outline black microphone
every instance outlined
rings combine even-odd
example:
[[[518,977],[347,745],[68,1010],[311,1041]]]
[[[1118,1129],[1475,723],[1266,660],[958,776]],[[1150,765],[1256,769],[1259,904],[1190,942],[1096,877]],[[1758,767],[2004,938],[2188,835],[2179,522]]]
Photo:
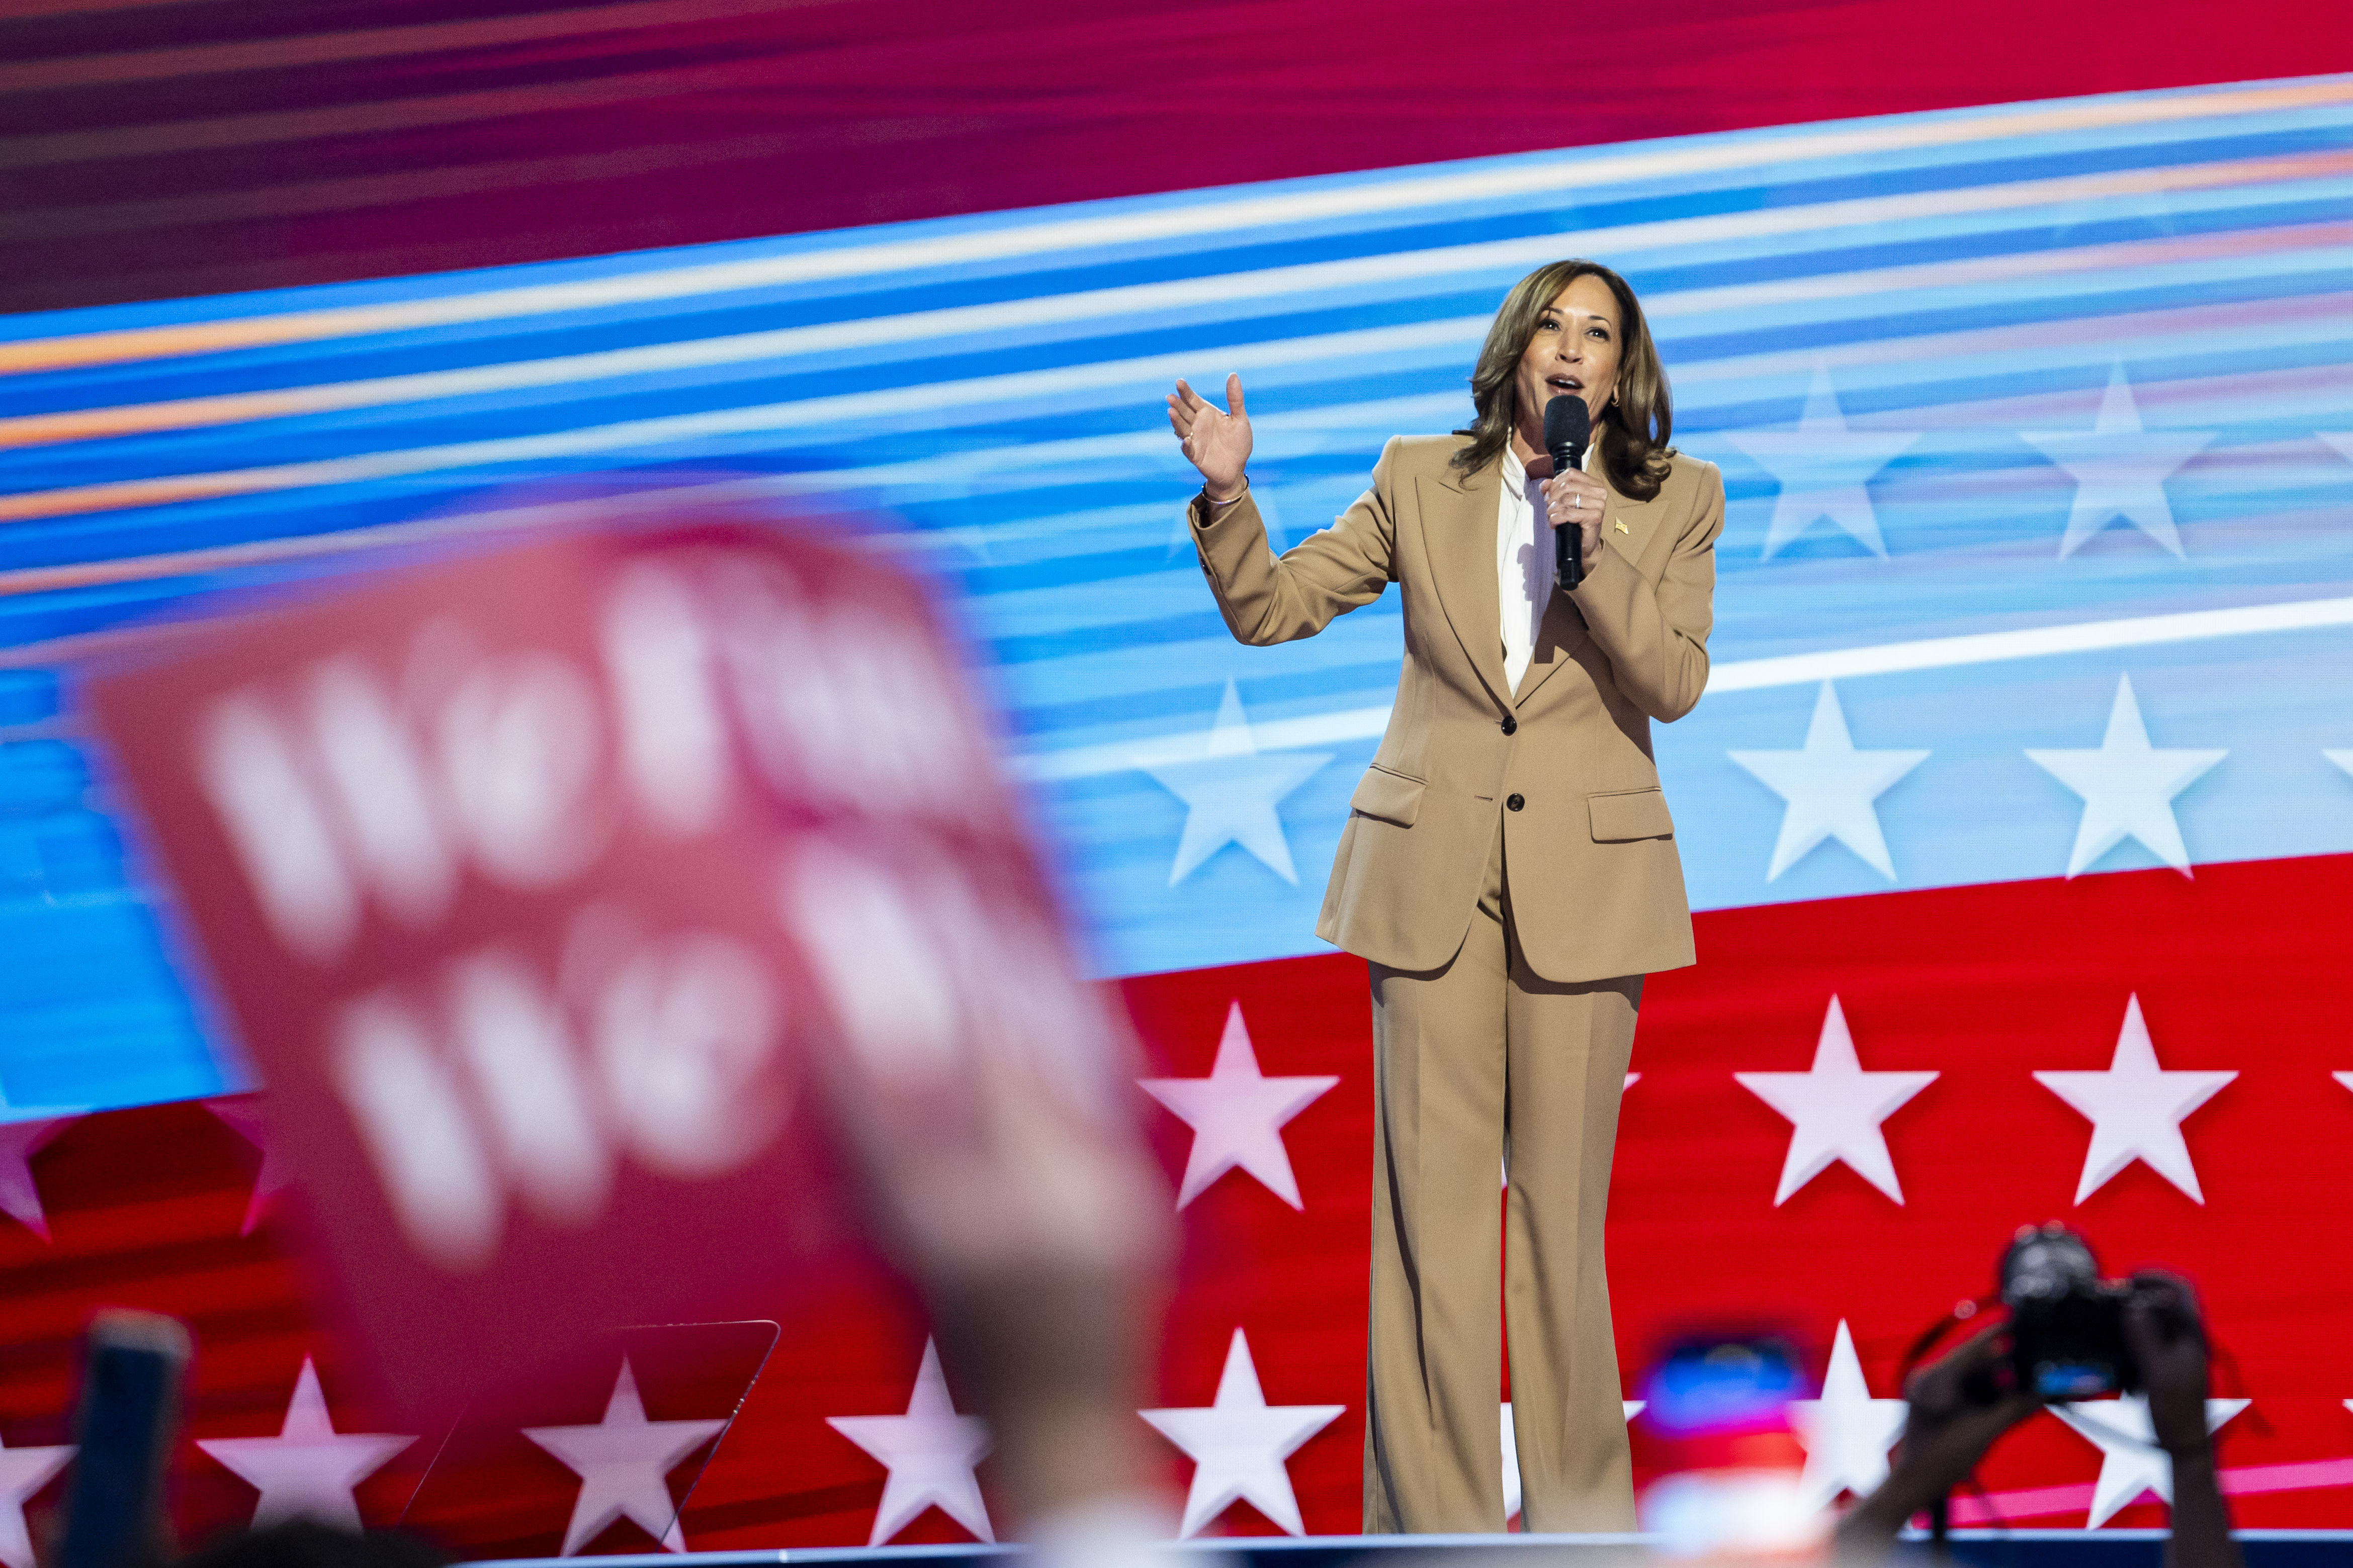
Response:
[[[1544,414],[1544,439],[1556,476],[1580,468],[1590,435],[1590,413],[1581,398],[1569,394],[1550,398]],[[1555,529],[1556,583],[1560,588],[1574,589],[1582,578],[1581,528],[1571,523]]]

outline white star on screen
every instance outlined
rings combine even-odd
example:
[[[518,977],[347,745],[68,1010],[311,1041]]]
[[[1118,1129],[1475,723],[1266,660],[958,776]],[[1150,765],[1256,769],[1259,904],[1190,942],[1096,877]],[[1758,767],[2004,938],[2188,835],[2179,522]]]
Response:
[[[1514,1410],[1513,1404],[1507,1400],[1501,1404],[1502,1483],[1504,1500],[1504,1516],[1507,1521],[1520,1514],[1523,1503],[1523,1485],[1517,1459]],[[1629,1423],[1646,1407],[1647,1401],[1621,1400],[1622,1419]]]
[[[1794,751],[1730,751],[1726,755],[1781,796],[1787,805],[1767,874],[1769,882],[1833,837],[1891,882],[1896,876],[1876,815],[1874,800],[1931,754],[1926,750],[1855,750],[1832,682],[1822,682],[1802,749]]]
[[[2116,1399],[2052,1405],[2051,1413],[2102,1451],[2102,1461],[2087,1526],[2095,1530],[2124,1508],[2149,1491],[2169,1505],[2173,1493],[2172,1458],[2156,1445],[2146,1395],[2135,1394]],[[2248,1406],[2249,1399],[2207,1399],[2206,1424],[2210,1435]]]
[[[2094,1124],[2074,1201],[2077,1205],[2137,1158],[2197,1203],[2204,1203],[2200,1184],[2179,1124],[2238,1076],[2237,1071],[2161,1070],[2136,994],[2131,994],[2109,1068],[2104,1071],[2035,1071],[2034,1078]]]
[[[0,1212],[5,1213],[46,1242],[51,1239],[44,1207],[28,1161],[84,1111],[79,1108],[16,1108],[0,1096]]]
[[[259,1152],[261,1158],[239,1234],[250,1235],[275,1194],[291,1187],[294,1183],[273,1141],[268,1137],[260,1106],[248,1098],[205,1100],[206,1108]]]
[[[1880,1124],[1940,1075],[1934,1071],[1862,1071],[1839,999],[1832,995],[1810,1067],[1806,1072],[1736,1072],[1736,1079],[1794,1124],[1774,1202],[1777,1207],[1834,1163],[1843,1163],[1899,1205],[1905,1201]]]
[[[2076,479],[2077,489],[2058,554],[2064,559],[2118,516],[2123,518],[2176,557],[2184,555],[2163,482],[2212,441],[2214,432],[2145,432],[2123,366],[2115,364],[2093,429],[2088,432],[2021,432],[2021,437]]]
[[[868,1546],[881,1546],[934,1505],[980,1542],[996,1541],[974,1469],[993,1444],[985,1421],[956,1413],[943,1374],[934,1342],[927,1337],[922,1362],[904,1415],[828,1418],[828,1424],[886,1468],[888,1475]]]
[[[580,1476],[581,1489],[569,1520],[560,1555],[570,1556],[625,1516],[673,1552],[685,1552],[685,1542],[676,1521],[678,1507],[670,1491],[667,1476],[688,1455],[725,1430],[725,1419],[649,1421],[630,1364],[626,1355],[603,1418],[598,1424],[523,1428],[522,1434]]]
[[[1795,431],[1748,430],[1728,434],[1725,438],[1774,477],[1780,488],[1760,556],[1767,561],[1818,519],[1825,518],[1883,560],[1887,552],[1865,485],[1869,479],[1919,439],[1919,434],[1851,431],[1839,406],[1826,367],[1816,366],[1801,418]]]
[[[1286,1466],[1287,1458],[1345,1411],[1345,1405],[1268,1406],[1242,1330],[1235,1329],[1212,1406],[1141,1410],[1140,1415],[1195,1462],[1180,1529],[1180,1538],[1191,1538],[1237,1501],[1247,1501],[1290,1535],[1303,1534],[1303,1524]]]
[[[30,1539],[24,1510],[26,1501],[48,1483],[70,1460],[77,1450],[73,1445],[9,1448],[0,1445],[0,1563],[10,1568],[36,1568],[37,1559]]]
[[[1238,1168],[1250,1174],[1295,1210],[1304,1208],[1281,1130],[1294,1117],[1340,1081],[1336,1076],[1262,1077],[1238,1000],[1231,1003],[1209,1076],[1199,1079],[1157,1079],[1138,1080],[1143,1089],[1195,1131],[1176,1203],[1180,1211],[1226,1173]]]
[[[1799,1485],[1810,1510],[1827,1507],[1843,1491],[1862,1499],[1874,1490],[1889,1476],[1888,1454],[1902,1434],[1907,1409],[1905,1400],[1873,1398],[1870,1394],[1846,1320],[1839,1321],[1820,1399],[1790,1401],[1788,1417],[1808,1457]]]
[[[2228,754],[2224,749],[2154,749],[2151,744],[2127,674],[2120,677],[2102,744],[2098,749],[2027,749],[2025,755],[2084,799],[2084,807],[2065,873],[2073,879],[2129,836],[2169,867],[2189,874],[2191,862],[2171,805],[2172,799]]]
[[[311,1360],[305,1356],[278,1436],[196,1440],[198,1447],[259,1491],[251,1528],[260,1529],[301,1517],[353,1532],[364,1527],[354,1493],[355,1487],[417,1439],[410,1436],[336,1433]]]
[[[1331,753],[1261,753],[1254,742],[1234,682],[1229,679],[1202,757],[1173,763],[1137,763],[1138,767],[1183,802],[1187,812],[1168,879],[1173,887],[1224,846],[1235,843],[1292,885],[1298,879],[1277,809],[1281,801],[1331,760]]]
[[[2353,776],[2353,749],[2324,749],[2323,754],[2331,763],[2349,776]]]

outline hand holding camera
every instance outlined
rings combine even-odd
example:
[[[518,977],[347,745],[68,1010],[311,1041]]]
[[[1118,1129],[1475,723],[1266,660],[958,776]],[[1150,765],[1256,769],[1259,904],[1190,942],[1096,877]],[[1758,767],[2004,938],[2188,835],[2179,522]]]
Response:
[[[2172,1568],[2226,1568],[2240,1562],[2221,1494],[2207,1427],[2208,1343],[2196,1293],[2186,1279],[2151,1268],[2122,1280],[2102,1279],[2094,1256],[2081,1236],[2054,1222],[2021,1230],[2000,1261],[1999,1279],[2009,1321],[1983,1331],[1915,1373],[1906,1384],[1907,1415],[1904,1438],[1886,1483],[1851,1511],[1837,1531],[1840,1556],[1848,1561],[1877,1560],[1914,1516],[1936,1505],[1969,1475],[2000,1436],[2048,1404],[2145,1394],[2156,1442],[2174,1461],[2173,1538],[2167,1560]]]
[[[2007,1377],[1998,1381],[2000,1388],[2016,1387],[2047,1402],[2065,1402],[2137,1393],[2142,1389],[2142,1368],[2125,1327],[2127,1312],[2143,1290],[2138,1279],[2104,1280],[2087,1243],[2076,1233],[2056,1221],[2036,1227],[2022,1227],[2003,1255],[1999,1268],[2000,1298],[2009,1313],[2011,1344]]]

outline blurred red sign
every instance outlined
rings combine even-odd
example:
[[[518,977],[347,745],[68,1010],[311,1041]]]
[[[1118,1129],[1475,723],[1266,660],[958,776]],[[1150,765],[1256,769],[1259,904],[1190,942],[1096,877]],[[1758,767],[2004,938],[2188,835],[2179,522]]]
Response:
[[[1100,1055],[1101,1018],[1073,978],[1051,905],[994,766],[987,735],[937,617],[910,581],[874,557],[813,540],[740,528],[580,538],[438,566],[346,595],[201,628],[171,663],[96,681],[91,700],[269,1096],[269,1115],[304,1184],[322,1255],[397,1399],[444,1408],[602,1330],[743,1302],[848,1237],[826,1150],[827,1052],[869,1084],[923,1086],[978,1048],[1080,1061]]]
[[[778,1337],[774,1321],[645,1326],[596,1337],[525,1391],[506,1390],[474,1400],[440,1443],[398,1522],[460,1559],[518,1559],[683,1549],[676,1518],[738,1411]]]

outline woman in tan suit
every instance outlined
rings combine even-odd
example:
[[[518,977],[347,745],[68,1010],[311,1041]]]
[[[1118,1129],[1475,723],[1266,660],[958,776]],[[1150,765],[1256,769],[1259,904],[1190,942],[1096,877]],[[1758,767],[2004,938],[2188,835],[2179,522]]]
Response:
[[[1674,831],[1653,763],[1649,724],[1687,713],[1704,689],[1722,483],[1715,468],[1672,450],[1670,390],[1632,289],[1609,268],[1574,259],[1543,267],[1516,284],[1499,310],[1472,376],[1475,422],[1451,436],[1390,439],[1366,493],[1330,526],[1275,558],[1245,478],[1251,437],[1238,376],[1220,412],[1180,381],[1167,401],[1172,426],[1205,482],[1187,510],[1206,577],[1232,634],[1255,646],[1307,637],[1398,583],[1404,596],[1404,656],[1397,703],[1341,839],[1317,931],[1370,963],[1377,1081],[1365,1522],[1368,1533],[1502,1530],[1498,1322],[1506,1320],[1525,1528],[1539,1531],[1631,1530],[1635,1520],[1605,1269],[1603,1226],[1619,1104],[1644,973],[1694,962]],[[1545,404],[1564,394],[1586,402],[1596,435],[1583,470],[1555,474],[1541,443]],[[1554,584],[1553,527],[1578,529],[1585,576],[1573,591]],[[1507,1204],[1497,1204],[1498,1157],[1507,1163]]]

